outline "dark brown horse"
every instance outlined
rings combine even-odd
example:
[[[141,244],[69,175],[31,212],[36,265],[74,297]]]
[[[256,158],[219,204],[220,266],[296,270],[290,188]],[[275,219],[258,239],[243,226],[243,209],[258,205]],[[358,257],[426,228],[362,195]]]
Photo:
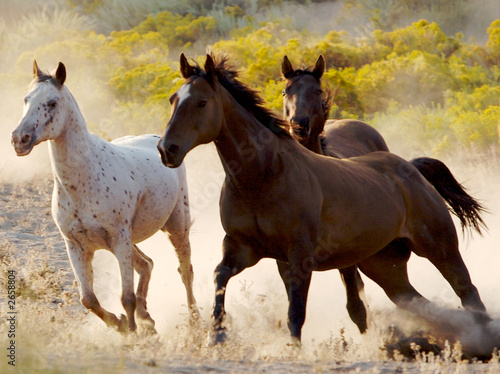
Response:
[[[411,251],[430,260],[450,284],[466,308],[480,321],[490,320],[459,252],[457,234],[444,200],[410,163],[389,152],[377,152],[349,159],[336,159],[315,154],[296,142],[283,127],[284,123],[263,107],[259,95],[235,79],[237,73],[225,67],[224,60],[216,64],[211,56],[207,56],[204,69],[192,65],[181,55],[181,73],[187,82],[170,98],[173,108],[167,130],[157,145],[164,164],[174,168],[180,165],[188,152],[199,144],[214,142],[226,173],[220,204],[222,225],[226,233],[223,243],[223,259],[215,270],[215,302],[212,316],[215,342],[222,342],[226,336],[223,323],[226,286],[230,278],[266,257],[289,263],[290,267],[287,279],[290,297],[288,323],[292,337],[299,342],[305,317],[307,298],[312,272],[358,265],[368,276],[381,286],[393,301],[402,308],[425,314],[429,302],[410,285],[406,270],[406,263]]]
[[[281,66],[283,76],[287,80],[286,87],[283,91],[283,114],[289,127],[291,135],[305,147],[317,153],[337,158],[353,157],[376,151],[389,151],[385,141],[378,131],[364,122],[349,119],[339,120],[328,120],[331,103],[331,94],[322,90],[321,79],[325,70],[325,61],[321,54],[312,69],[294,69],[286,55],[283,59]],[[438,191],[451,207],[451,211],[460,219],[463,228],[474,228],[481,234],[480,227],[484,225],[480,215],[483,209],[480,204],[471,197],[456,180],[448,169],[441,161],[426,157],[422,157],[410,161],[421,173]],[[366,311],[364,305],[359,296],[365,286],[355,266],[340,270],[347,294],[347,308],[352,319],[358,326],[362,333],[366,328]],[[279,271],[286,271],[287,264],[278,263]]]
[[[281,65],[283,75],[287,80],[286,87],[283,91],[284,100],[283,107],[284,117],[290,126],[292,135],[302,144],[314,152],[328,155],[339,158],[358,156],[376,151],[389,151],[387,144],[381,135],[376,129],[361,121],[349,119],[335,120],[328,120],[331,103],[331,96],[321,88],[321,78],[325,69],[325,61],[321,54],[312,69],[293,69],[289,59],[285,56]]]

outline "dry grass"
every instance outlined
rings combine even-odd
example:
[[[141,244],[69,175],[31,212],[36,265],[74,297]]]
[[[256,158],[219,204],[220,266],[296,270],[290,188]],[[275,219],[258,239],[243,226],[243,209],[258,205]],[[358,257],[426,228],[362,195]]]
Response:
[[[390,330],[373,329],[367,336],[361,337],[350,334],[343,328],[331,332],[326,339],[312,340],[299,349],[291,345],[285,319],[286,311],[281,290],[270,289],[263,293],[255,290],[250,281],[239,281],[238,298],[229,298],[230,310],[227,323],[231,332],[224,346],[210,347],[206,346],[210,320],[207,310],[203,310],[201,323],[194,328],[189,325],[187,315],[183,314],[175,321],[160,329],[158,335],[150,336],[141,333],[123,336],[105,327],[103,323],[79,304],[77,290],[61,239],[50,215],[50,180],[43,180],[36,184],[17,185],[7,184],[0,185],[0,200],[2,204],[2,221],[0,225],[0,288],[6,288],[6,270],[17,270],[17,357],[18,367],[25,372],[57,373],[76,372],[85,373],[98,371],[103,373],[142,372],[146,373],[167,372],[237,372],[254,373],[259,372],[290,373],[342,371],[348,373],[362,372],[377,373],[399,372],[414,373],[497,373],[500,367],[498,354],[494,354],[489,364],[470,364],[462,361],[462,349],[458,343],[451,345],[445,341],[436,339],[444,348],[441,356],[420,351],[420,346],[412,346],[417,358],[411,362],[397,354],[390,360],[384,348],[395,336]],[[386,311],[374,311],[373,318],[380,320],[388,319]],[[0,323],[2,347],[5,339],[6,321],[3,317]],[[408,319],[407,313],[396,317],[388,317],[394,321]],[[2,316],[6,315],[5,299],[1,299]],[[0,364],[3,373],[6,363],[4,359]],[[231,287],[238,288],[235,282]]]

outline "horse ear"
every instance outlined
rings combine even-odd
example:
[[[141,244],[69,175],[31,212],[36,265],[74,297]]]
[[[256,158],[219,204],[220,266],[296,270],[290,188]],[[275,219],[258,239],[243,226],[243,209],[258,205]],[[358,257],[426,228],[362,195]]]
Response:
[[[286,55],[285,55],[282,61],[281,66],[281,71],[283,76],[287,79],[289,79],[294,70],[291,63]]]
[[[59,62],[56,72],[55,77],[61,86],[64,84],[66,77],[66,70],[65,65],[61,62]]]
[[[313,76],[319,81],[324,72],[325,68],[325,61],[323,55],[320,55],[317,60],[313,71]]]
[[[214,62],[212,56],[209,54],[207,54],[206,60],[205,62],[204,69],[206,73],[206,78],[213,87],[213,82],[215,81],[216,75],[216,71]]]
[[[194,70],[193,68],[189,63],[187,59],[184,54],[185,53],[181,53],[180,58],[180,70],[182,77],[186,79],[193,75],[194,74]]]
[[[38,66],[36,62],[36,60],[34,60],[33,65],[33,72],[34,78],[36,78],[44,74],[42,72],[38,67]]]

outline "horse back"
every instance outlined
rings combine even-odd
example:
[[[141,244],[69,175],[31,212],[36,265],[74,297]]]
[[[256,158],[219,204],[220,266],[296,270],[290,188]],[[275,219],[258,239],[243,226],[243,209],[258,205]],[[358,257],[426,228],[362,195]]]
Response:
[[[358,156],[372,152],[379,151],[389,151],[387,144],[381,134],[373,127],[361,121],[346,119],[341,120],[330,120],[326,122],[324,133],[324,137],[326,145],[326,154],[336,156],[341,158]]]
[[[447,207],[445,201],[434,187],[427,181],[413,164],[394,154],[387,152],[375,152],[364,156],[354,157],[355,160],[377,171],[381,178],[386,180],[388,190],[392,193],[394,197],[399,196],[403,198],[405,203],[406,219],[407,230],[414,235],[422,230],[427,231],[438,231],[443,233],[447,230],[451,236],[456,236],[456,231]]]

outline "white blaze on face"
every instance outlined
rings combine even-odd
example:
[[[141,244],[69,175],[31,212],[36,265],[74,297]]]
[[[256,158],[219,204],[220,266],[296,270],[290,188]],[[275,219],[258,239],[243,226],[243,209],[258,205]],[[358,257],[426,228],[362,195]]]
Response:
[[[190,91],[191,85],[184,85],[180,87],[180,88],[177,92],[178,101],[178,105],[181,105],[184,100],[188,99],[191,95]]]

